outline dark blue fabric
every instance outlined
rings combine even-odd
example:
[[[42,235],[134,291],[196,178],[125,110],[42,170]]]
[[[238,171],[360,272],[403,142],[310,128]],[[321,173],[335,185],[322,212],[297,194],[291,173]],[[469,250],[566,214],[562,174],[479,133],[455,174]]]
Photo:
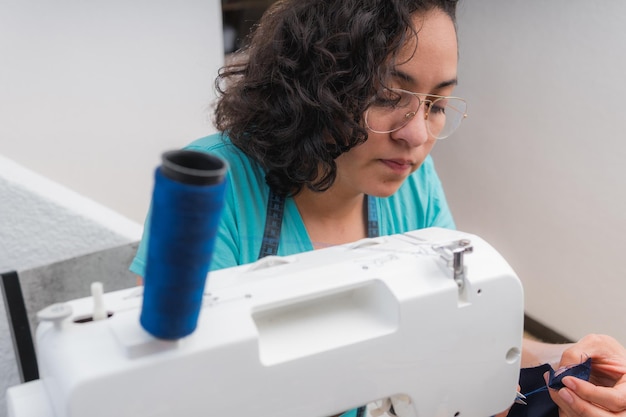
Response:
[[[278,195],[270,190],[267,207],[265,227],[262,242],[262,244],[258,258],[260,259],[266,256],[274,256],[277,254],[284,210],[284,197]]]
[[[547,364],[532,368],[521,368],[519,383],[521,387],[520,392],[526,396],[526,401],[527,405],[519,404],[514,404],[507,416],[511,417],[559,417],[559,413],[557,405],[553,402],[549,394],[543,375],[547,372],[551,375],[548,384],[550,388],[557,389],[563,388],[562,378],[566,376],[573,376],[585,380],[589,380],[591,369],[591,358],[580,364],[569,368],[563,372],[556,375],[552,367]]]
[[[550,374],[549,387],[553,389],[559,389],[564,387],[562,379],[567,376],[573,376],[583,380],[588,381],[590,377],[591,371],[591,358],[588,358],[586,361],[578,365],[571,367],[560,373],[556,376],[554,370],[550,369]]]
[[[377,205],[376,198],[366,195],[367,203],[366,207],[367,213],[366,217],[368,218],[368,237],[372,238],[374,237],[378,237],[380,234],[378,218]]]

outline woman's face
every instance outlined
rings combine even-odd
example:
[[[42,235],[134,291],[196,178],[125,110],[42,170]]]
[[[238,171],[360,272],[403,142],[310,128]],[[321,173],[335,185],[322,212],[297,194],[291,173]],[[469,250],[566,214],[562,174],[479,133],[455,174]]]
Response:
[[[361,193],[381,197],[389,196],[396,192],[406,178],[420,166],[432,149],[436,139],[428,134],[423,112],[424,106],[421,106],[417,116],[401,129],[391,133],[375,133],[370,131],[366,142],[339,156],[336,161],[338,169],[337,179],[333,187],[340,187],[347,192]],[[418,45],[416,51],[414,38],[405,46],[397,60],[389,86],[427,95],[451,95],[457,81],[457,43],[454,25],[450,17],[440,10],[434,10],[427,13],[414,16],[413,21],[418,31]]]

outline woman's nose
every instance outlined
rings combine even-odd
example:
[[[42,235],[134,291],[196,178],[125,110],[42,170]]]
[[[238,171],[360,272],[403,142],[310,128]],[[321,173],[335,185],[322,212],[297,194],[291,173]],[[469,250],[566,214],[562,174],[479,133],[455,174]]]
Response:
[[[392,139],[399,140],[406,142],[411,147],[417,147],[423,145],[428,140],[429,136],[427,125],[428,123],[425,112],[426,107],[423,102],[417,112],[413,115],[408,123],[400,129],[391,133]]]

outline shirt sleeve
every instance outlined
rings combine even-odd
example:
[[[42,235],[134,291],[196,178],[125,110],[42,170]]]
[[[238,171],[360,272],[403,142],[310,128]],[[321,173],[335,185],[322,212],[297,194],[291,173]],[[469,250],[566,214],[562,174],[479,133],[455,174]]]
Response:
[[[238,246],[236,243],[237,230],[236,223],[232,210],[233,205],[232,198],[232,194],[227,185],[224,208],[217,232],[214,249],[209,270],[215,270],[237,265],[238,253]],[[129,267],[130,271],[145,278],[148,244],[150,237],[150,228],[151,210],[149,210],[145,222],[143,235],[138,247],[137,252]]]
[[[258,249],[255,250],[255,238],[263,225],[261,217],[264,213],[259,213],[253,203],[266,201],[259,196],[260,190],[264,185],[264,176],[259,167],[253,167],[245,156],[234,148],[227,138],[218,133],[195,141],[188,145],[185,149],[211,153],[226,160],[229,165],[223,210],[218,227],[210,267],[210,271],[234,266],[255,260],[258,255]],[[129,268],[133,272],[143,277],[145,273],[147,260],[148,244],[150,238],[149,225],[151,216],[149,211],[145,224],[143,236],[135,256]],[[246,213],[245,222],[242,218],[242,213]]]
[[[232,186],[229,174],[226,179],[229,183],[227,184],[226,189],[224,205],[219,224],[213,253],[210,266],[210,270],[214,270],[221,269],[238,265],[238,260],[240,256],[239,251],[239,246],[237,243],[237,237],[239,233],[234,208],[235,207]]]
[[[142,238],[139,244],[136,255],[133,259],[129,268],[130,271],[142,277],[142,279],[145,275],[147,254],[147,247],[149,239],[149,225],[151,213],[150,209],[145,220]]]

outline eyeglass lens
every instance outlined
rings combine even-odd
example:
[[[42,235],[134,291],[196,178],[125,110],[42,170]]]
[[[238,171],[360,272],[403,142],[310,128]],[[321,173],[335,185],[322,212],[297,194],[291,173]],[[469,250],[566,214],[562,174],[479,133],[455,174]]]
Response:
[[[366,122],[369,129],[379,133],[388,133],[401,129],[422,111],[427,113],[426,125],[430,134],[439,139],[450,136],[458,127],[465,116],[467,104],[463,99],[448,97],[422,100],[415,94],[401,90],[392,90],[387,98],[378,98],[370,107],[366,115]],[[422,117],[426,116],[423,112]]]

